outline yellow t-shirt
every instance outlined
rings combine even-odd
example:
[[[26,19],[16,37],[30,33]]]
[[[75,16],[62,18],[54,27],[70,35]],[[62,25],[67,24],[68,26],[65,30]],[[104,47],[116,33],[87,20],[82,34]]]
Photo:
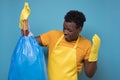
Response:
[[[76,51],[77,49],[76,53],[77,51],[76,55],[77,71],[79,74],[82,70],[83,60],[85,60],[89,58],[90,51],[91,47],[91,42],[85,38],[81,36],[78,37],[80,37],[77,47]],[[40,35],[41,40],[43,45],[48,47],[49,51],[49,53],[50,55],[57,41],[63,34],[63,32],[57,30],[53,30],[51,31],[50,31],[44,34]],[[65,45],[63,46],[73,47],[74,46],[76,41],[68,42],[63,38],[60,42],[59,46],[60,45]]]

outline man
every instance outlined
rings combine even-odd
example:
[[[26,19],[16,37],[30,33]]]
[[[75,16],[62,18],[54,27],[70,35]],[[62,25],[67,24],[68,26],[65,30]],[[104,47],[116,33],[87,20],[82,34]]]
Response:
[[[83,13],[76,10],[71,10],[65,15],[64,20],[63,28],[63,32],[56,30],[51,31],[36,37],[37,41],[38,39],[39,44],[43,46],[47,46],[49,50],[48,68],[48,72],[49,80],[77,80],[77,74],[81,72],[82,70],[82,66],[84,63],[84,67],[86,75],[91,78],[95,73],[97,68],[97,66],[96,61],[89,61],[89,57],[91,50],[91,45],[90,41],[85,38],[79,34],[82,30],[84,22],[86,21],[86,19]],[[99,38],[96,34],[95,36],[97,36]]]
[[[80,35],[80,33],[82,30],[84,23],[86,20],[86,19],[83,13],[76,10],[71,10],[66,14],[64,18],[63,31],[53,30],[36,37],[36,38],[41,46],[45,46],[48,47],[49,51],[48,56],[48,79],[51,80],[78,80],[77,76],[82,70],[83,65],[85,70],[86,75],[90,78],[95,74],[97,68],[97,64],[98,52],[100,44],[100,40],[99,36],[95,34],[93,38],[93,43],[91,46],[91,42],[87,39]],[[28,26],[28,24],[27,20],[25,20],[23,21],[26,26]],[[24,31],[21,32],[24,33]],[[28,35],[30,34],[25,34]]]

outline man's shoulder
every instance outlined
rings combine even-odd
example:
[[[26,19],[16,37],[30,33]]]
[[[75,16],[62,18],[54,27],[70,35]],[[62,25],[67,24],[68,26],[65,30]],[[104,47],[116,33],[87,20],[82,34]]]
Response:
[[[91,41],[88,39],[82,36],[79,36],[80,40],[79,39],[79,44],[86,45],[86,46],[90,46],[91,45]]]

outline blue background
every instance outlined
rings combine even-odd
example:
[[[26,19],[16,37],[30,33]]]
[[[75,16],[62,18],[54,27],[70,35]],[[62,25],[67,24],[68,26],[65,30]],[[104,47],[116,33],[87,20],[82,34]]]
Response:
[[[63,19],[65,14],[70,10],[74,10],[73,9],[81,11],[86,15],[87,20],[85,23],[83,30],[81,34],[90,40],[91,40],[93,35],[96,33],[101,37],[101,46],[99,52],[98,67],[97,71],[95,75],[92,79],[88,79],[85,75],[83,70],[83,73],[79,75],[79,80],[119,80],[120,78],[120,51],[120,30],[120,0],[0,0],[0,80],[7,80],[7,79],[9,68],[11,57],[12,54],[18,40],[21,35],[21,33],[19,27],[19,16],[22,9],[25,1],[28,1],[31,9],[31,14],[29,18],[29,20],[31,28],[32,33],[36,36],[48,31],[51,30],[55,29],[62,30],[63,23],[64,19]],[[47,54],[47,49],[45,49],[45,57]]]

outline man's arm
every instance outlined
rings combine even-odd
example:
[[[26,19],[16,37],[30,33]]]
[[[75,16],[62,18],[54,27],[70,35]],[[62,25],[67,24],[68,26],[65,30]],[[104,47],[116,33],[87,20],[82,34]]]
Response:
[[[87,60],[85,60],[84,63],[84,69],[87,76],[87,77],[92,78],[94,75],[97,69],[97,62],[90,62]]]
[[[31,33],[27,30],[25,30],[21,29],[22,36],[29,36],[30,34]],[[40,36],[37,36],[35,37],[38,42],[41,46],[43,46]],[[28,20],[23,20],[23,27],[26,26],[24,27],[28,27]]]
[[[21,31],[22,36],[28,36],[29,33],[28,28],[28,20],[24,20],[22,21],[23,23],[23,27],[22,25],[23,29],[22,28]],[[25,29],[23,28],[27,27],[27,29]]]
[[[35,37],[39,44],[39,45],[43,46],[41,39],[41,37],[39,36],[37,36]]]
[[[98,53],[100,45],[100,37],[96,34],[95,34],[92,39],[92,43],[93,42],[90,54],[89,59],[84,61],[84,66],[86,75],[90,78],[93,77],[93,76],[95,73],[97,69],[97,63],[98,57]]]

